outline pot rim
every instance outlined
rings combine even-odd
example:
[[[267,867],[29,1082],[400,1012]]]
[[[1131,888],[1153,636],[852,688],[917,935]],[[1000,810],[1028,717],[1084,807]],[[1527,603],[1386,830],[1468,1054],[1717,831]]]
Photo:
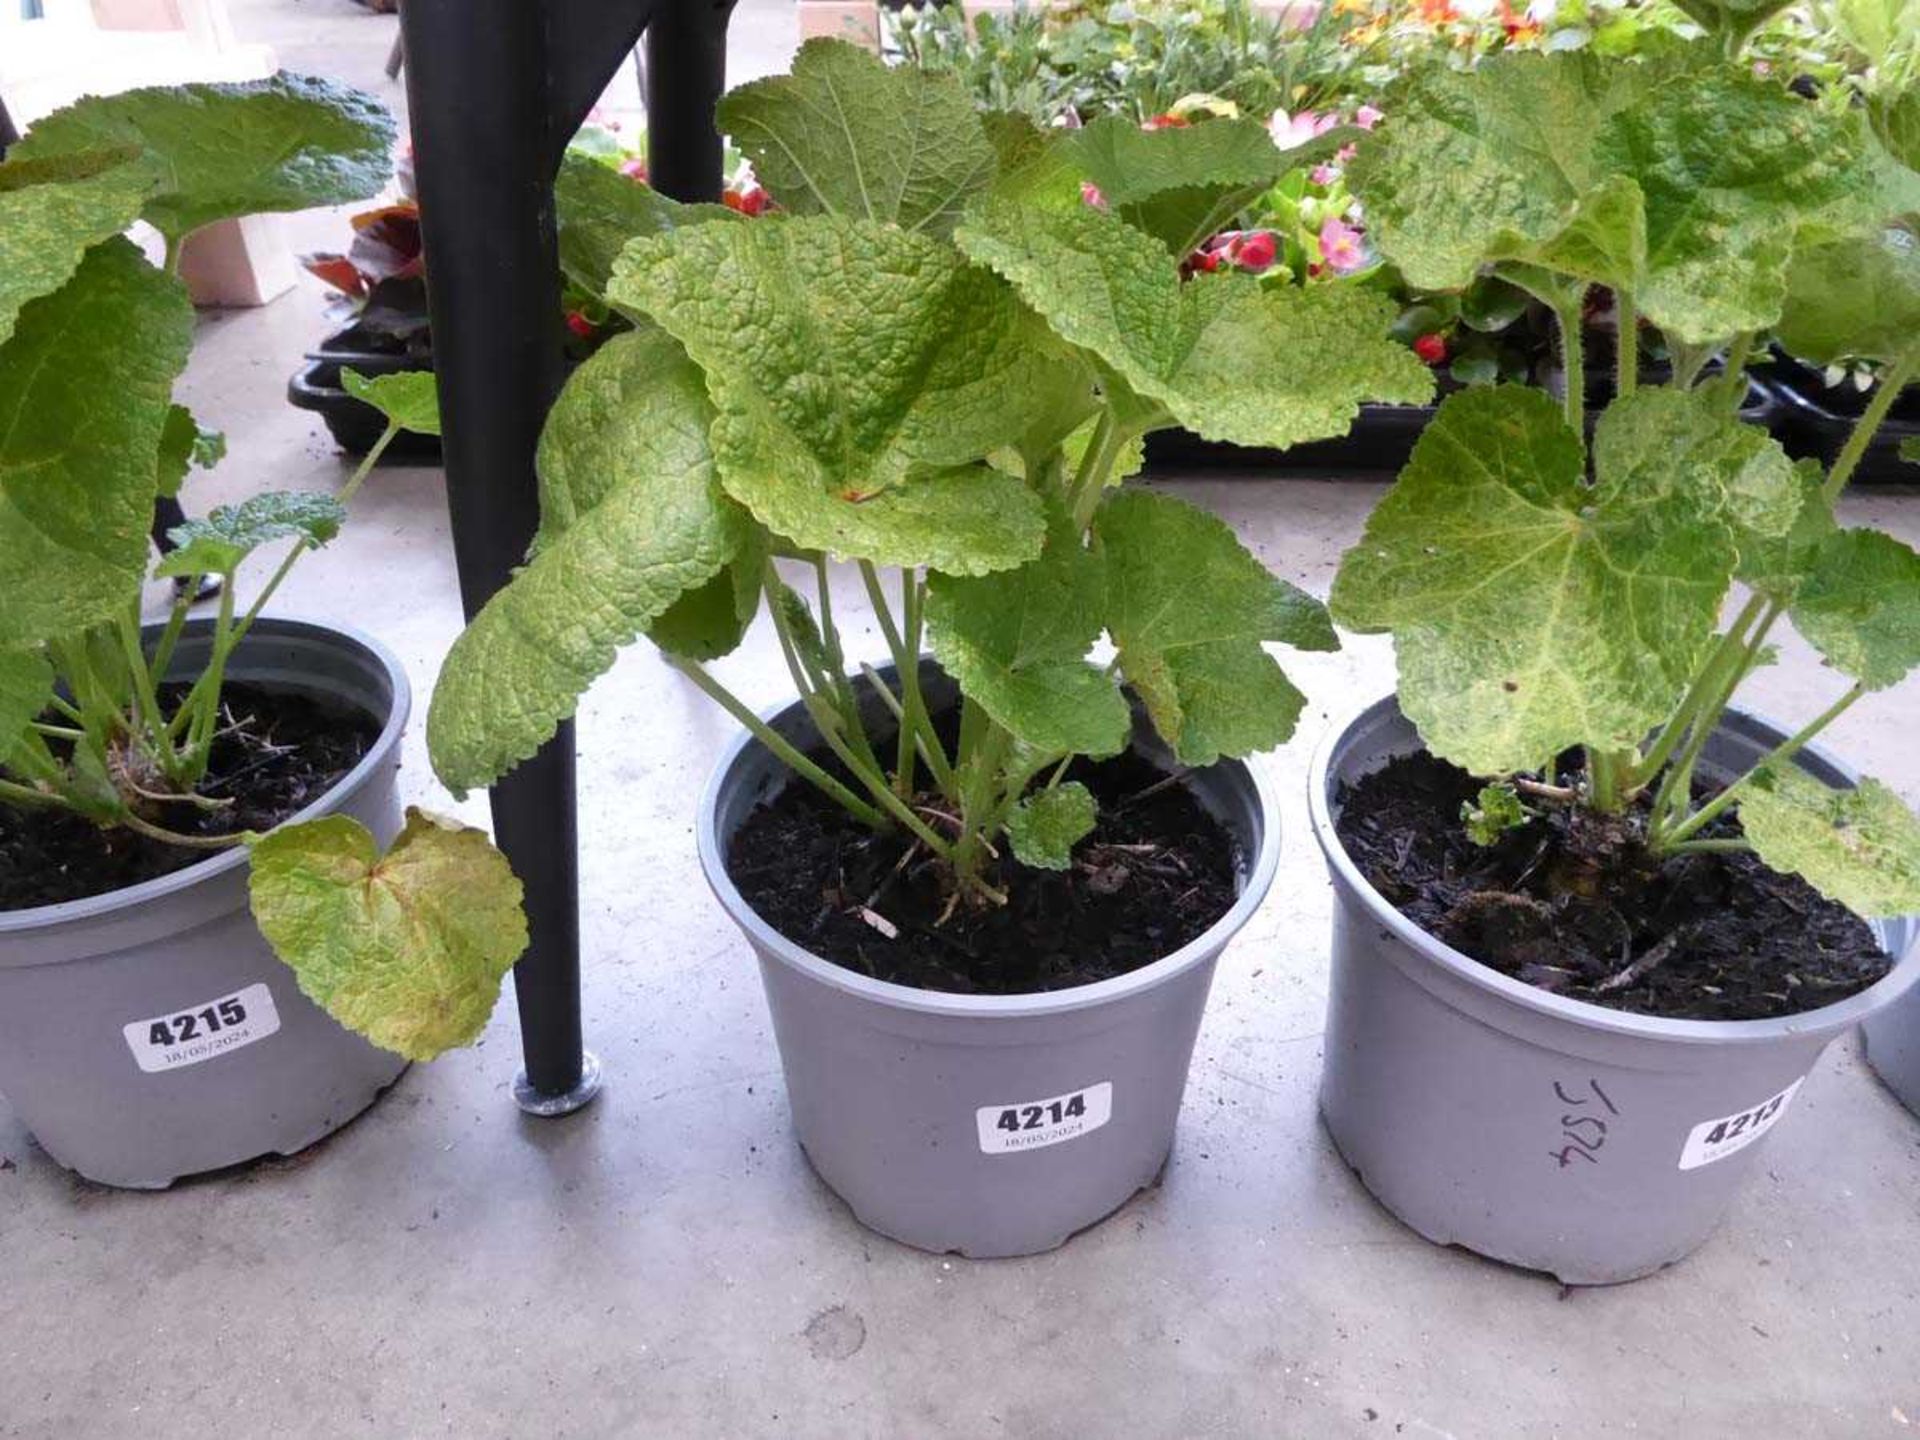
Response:
[[[363,784],[397,747],[411,711],[411,686],[403,665],[385,645],[370,635],[346,625],[287,616],[262,616],[236,648],[235,655],[243,653],[251,636],[293,632],[318,633],[363,650],[383,668],[392,684],[393,698],[376,737],[357,764],[309,804],[282,823],[293,824],[314,818],[335,808],[336,797]],[[65,902],[0,912],[0,936],[103,918],[121,910],[137,908],[219,878],[248,862],[248,847],[240,845],[169,873],[137,884]],[[213,624],[205,617],[189,620],[182,635]]]
[[[1309,824],[1333,875],[1362,899],[1371,917],[1420,958],[1463,983],[1524,1010],[1591,1031],[1694,1045],[1759,1044],[1813,1032],[1842,1032],[1892,1000],[1912,984],[1920,967],[1920,945],[1910,943],[1881,980],[1845,999],[1817,1009],[1769,1019],[1715,1021],[1680,1019],[1638,1014],[1552,994],[1505,975],[1441,941],[1402,914],[1365,879],[1342,845],[1335,826],[1328,792],[1335,752],[1354,730],[1397,705],[1397,690],[1349,709],[1329,725],[1315,749],[1308,772]],[[1859,774],[1818,746],[1808,745],[1803,752],[1856,783]],[[1732,707],[1728,712],[1788,734],[1765,717]]]
[[[709,886],[727,914],[763,955],[769,955],[817,982],[895,1010],[933,1016],[984,1019],[1052,1016],[1097,1008],[1158,987],[1217,956],[1262,904],[1276,874],[1280,842],[1279,812],[1273,788],[1259,770],[1242,760],[1222,758],[1209,768],[1237,775],[1252,792],[1262,822],[1259,848],[1246,867],[1241,891],[1228,911],[1194,939],[1162,958],[1111,979],[1058,990],[1008,995],[977,995],[925,990],[863,976],[816,955],[770,926],[743,898],[728,873],[716,823],[723,787],[748,750],[761,742],[743,726],[719,756],[702,791],[696,828],[699,859]],[[786,701],[759,710],[759,718],[771,723],[800,706],[799,701]]]

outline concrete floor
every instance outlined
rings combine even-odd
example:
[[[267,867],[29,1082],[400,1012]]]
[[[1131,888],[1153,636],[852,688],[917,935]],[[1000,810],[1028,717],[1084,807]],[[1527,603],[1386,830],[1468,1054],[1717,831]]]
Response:
[[[308,1154],[156,1195],[118,1194],[77,1182],[40,1153],[0,1100],[0,1435],[11,1436],[1393,1436],[1906,1436],[1920,1412],[1920,1127],[1870,1078],[1850,1040],[1828,1053],[1722,1233],[1683,1265],[1628,1287],[1578,1292],[1421,1241],[1377,1207],[1335,1156],[1315,1117],[1329,892],[1304,826],[1303,772],[1311,741],[1329,718],[1390,686],[1388,648],[1363,640],[1289,665],[1315,700],[1297,743],[1263,761],[1284,799],[1287,845],[1272,899],[1223,960],[1194,1064],[1179,1143],[1163,1184],[1051,1256],[987,1264],[923,1255],[862,1231],[812,1174],[791,1137],[774,1043],[747,949],[708,898],[693,855],[693,801],[730,724],[640,646],[592,693],[579,723],[586,1027],[609,1077],[598,1104],[563,1122],[523,1119],[507,1094],[518,1045],[510,998],[477,1048],[414,1070],[362,1120]],[[423,697],[458,621],[440,475],[388,468],[367,488],[345,538],[301,566],[280,608],[375,629],[404,658]],[[188,385],[194,408],[233,437],[231,460],[188,497],[194,509],[261,488],[338,487],[346,470],[314,423],[282,402],[284,378],[318,330],[318,293],[305,289],[261,311],[207,319]],[[1196,479],[1173,488],[1229,517],[1275,570],[1322,593],[1379,486]],[[233,6],[242,36],[280,42],[285,58],[394,94],[376,74],[389,26],[338,0],[246,0]],[[1911,680],[1835,726],[1834,746],[1920,800],[1920,759],[1908,728],[1920,686]],[[1753,685],[1758,709],[1803,717],[1836,688],[1803,647]],[[755,704],[780,698],[783,678],[769,636],[759,632],[721,671]],[[746,68],[778,68],[792,19],[777,2],[743,10]],[[1848,516],[1920,541],[1920,495],[1883,493],[1849,502]],[[409,793],[445,810],[414,728],[407,756]],[[301,247],[321,243],[335,221],[294,222]]]

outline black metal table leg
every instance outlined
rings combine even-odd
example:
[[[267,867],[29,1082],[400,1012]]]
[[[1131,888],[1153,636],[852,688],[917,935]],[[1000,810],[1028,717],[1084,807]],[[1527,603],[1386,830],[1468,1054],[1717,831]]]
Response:
[[[560,296],[551,183],[566,140],[649,20],[661,28],[648,38],[657,76],[674,75],[650,149],[671,193],[707,197],[718,194],[720,152],[710,113],[722,79],[727,5],[703,0],[625,0],[407,0],[402,15],[416,169],[429,274],[429,306],[442,411],[450,514],[464,610],[470,618],[521,563],[538,518],[534,457],[540,429],[562,379]],[[514,971],[525,1064],[514,1091],[521,1108],[542,1115],[567,1113],[590,1101],[601,1083],[598,1063],[581,1045],[574,729],[569,722],[540,754],[492,787],[491,802],[497,840],[525,884],[532,945]]]

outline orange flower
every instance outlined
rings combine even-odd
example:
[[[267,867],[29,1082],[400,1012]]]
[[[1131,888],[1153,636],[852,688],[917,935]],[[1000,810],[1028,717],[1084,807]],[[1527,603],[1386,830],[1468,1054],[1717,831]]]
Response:
[[[1428,25],[1437,27],[1454,22],[1459,18],[1450,0],[1415,0],[1414,9],[1419,20]]]
[[[1525,44],[1538,39],[1543,32],[1543,27],[1531,19],[1525,10],[1516,11],[1510,0],[1499,0],[1498,9],[1499,20],[1509,44]]]

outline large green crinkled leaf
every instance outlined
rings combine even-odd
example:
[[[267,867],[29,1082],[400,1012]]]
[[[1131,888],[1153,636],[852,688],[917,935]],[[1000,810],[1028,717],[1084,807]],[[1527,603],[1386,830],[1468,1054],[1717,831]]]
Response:
[[[967,575],[1007,568],[1037,556],[1045,530],[1038,499],[1022,482],[977,463],[1058,412],[1062,381],[1078,374],[1075,362],[995,277],[967,266],[952,247],[890,226],[826,216],[731,226],[698,226],[628,246],[609,289],[613,300],[645,311],[681,341],[703,369],[718,415],[711,434],[722,486],[770,529],[798,547]]]
[[[1142,396],[1158,401],[1185,427],[1209,439],[1278,447],[1344,433],[1364,400],[1420,404],[1432,395],[1432,374],[1409,350],[1388,338],[1395,307],[1383,296],[1353,286],[1264,286],[1247,275],[1215,274],[1182,282],[1174,256],[1147,234],[1092,206],[1052,211],[994,199],[976,209],[955,236],[966,253],[1006,277],[1063,338],[1092,352]]]
[[[1112,679],[1085,658],[1104,627],[1105,578],[1102,564],[1062,514],[1050,525],[1046,548],[1041,558],[1010,573],[974,578],[931,576],[927,612],[931,650],[966,695],[1018,738],[1044,753],[1110,755],[1124,748],[1131,727],[1128,706]]]
[[[555,204],[559,259],[562,270],[576,285],[603,299],[618,255],[630,239],[658,234],[690,224],[743,220],[741,213],[719,204],[682,204],[592,158],[570,153],[563,158],[555,183]]]
[[[741,528],[746,531],[739,553],[714,577],[682,595],[646,628],[647,638],[668,654],[702,662],[721,658],[737,648],[758,612],[767,553],[764,530],[744,520]]]
[[[1689,54],[1664,67],[1609,62],[1583,54],[1505,54],[1469,73],[1436,68],[1412,84],[1399,109],[1356,159],[1350,178],[1367,207],[1370,236],[1415,285],[1457,289],[1485,262],[1506,260],[1545,266],[1582,280],[1632,288],[1642,312],[1677,338],[1700,344],[1771,324],[1779,315],[1794,238],[1804,220],[1870,184],[1860,160],[1859,127],[1745,71]]]
[[[1793,765],[1773,765],[1753,776],[1740,796],[1739,813],[1743,831],[1762,860],[1773,869],[1800,874],[1819,891],[1866,918],[1893,917],[1920,913],[1920,823],[1894,792],[1877,780],[1865,779],[1850,791],[1830,788]]]
[[[349,367],[340,370],[341,383],[348,394],[378,410],[390,424],[401,430],[436,436],[441,434],[437,382],[432,370],[393,372],[369,378]]]
[[[156,488],[159,495],[171,498],[179,494],[190,466],[210,468],[224,458],[226,451],[226,437],[222,432],[201,427],[191,412],[184,405],[172,404],[169,409],[162,433],[156,469]]]
[[[840,40],[814,39],[802,45],[788,74],[756,81],[731,91],[718,105],[717,124],[753,162],[756,176],[782,206],[797,213],[825,213],[887,222],[936,235],[947,235],[970,197],[992,180],[997,160],[970,96],[954,76],[907,66],[889,67],[863,48]]]
[[[1189,126],[1146,130],[1125,116],[1107,114],[1081,130],[1063,132],[1056,142],[1067,152],[1064,158],[1098,189],[1104,203],[1127,222],[1155,236],[1180,259],[1224,226],[1274,183],[1285,170],[1330,157],[1349,136],[1316,139],[1310,156],[1281,155],[1263,124],[1250,120],[1212,120]]]
[[[539,449],[544,520],[534,559],[495,594],[449,650],[428,711],[427,740],[436,773],[455,794],[491,783],[539,748],[574,711],[585,688],[611,665],[618,648],[630,642],[682,596],[713,578],[740,550],[744,521],[715,485],[707,436],[708,406],[699,371],[671,339],[656,330],[617,336],[574,375],[553,407]]]
[[[0,645],[34,644],[125,613],[144,577],[161,436],[168,417],[173,380],[187,359],[194,317],[182,286],[147,263],[131,243],[115,238],[92,249],[67,285],[22,307],[12,339],[0,350]]]
[[[1735,578],[1756,591],[1783,604],[1789,602],[1811,570],[1825,541],[1836,530],[1832,506],[1824,494],[1825,470],[1818,461],[1807,457],[1793,464],[1794,485],[1800,499],[1791,528],[1782,536],[1764,537],[1745,531],[1735,535],[1740,554]]]
[[[115,147],[138,146],[158,180],[140,215],[174,241],[199,227],[225,218],[348,203],[374,196],[389,179],[395,130],[387,110],[371,96],[324,80],[282,73],[261,81],[142,88],[106,97],[90,96],[37,121],[13,153],[18,159],[36,159]]]
[[[253,496],[236,505],[219,506],[203,519],[190,520],[170,531],[169,537],[178,548],[164,557],[153,573],[160,578],[211,574],[231,577],[248,554],[263,544],[293,536],[317,548],[330,542],[337,534],[347,515],[338,498],[321,492],[269,492]]]
[[[1742,67],[1688,62],[1652,79],[1645,102],[1616,111],[1602,139],[1598,158],[1609,173],[1629,175],[1644,195],[1647,267],[1634,295],[1643,313],[1672,336],[1693,343],[1710,342],[1740,331],[1764,328],[1777,320],[1786,292],[1786,269],[1802,219],[1866,187],[1857,127]]]
[[[132,163],[139,152],[124,147],[33,161],[15,160],[0,166],[0,345],[11,335],[20,307],[30,300],[58,289],[72,276],[87,248],[120,233],[136,219],[155,178],[148,168]]]
[[[1869,112],[1874,131],[1889,154],[1910,170],[1920,171],[1920,86],[1913,86],[1897,94],[1878,98],[1871,104]]]
[[[1224,522],[1173,497],[1138,489],[1110,494],[1095,516],[1094,531],[1107,572],[1106,624],[1118,651],[1123,674],[1145,705],[1156,728],[1184,764],[1197,766],[1278,746],[1292,735],[1304,698],[1261,645],[1273,641],[1312,651],[1339,648],[1322,604],[1272,574],[1244,548]]]
[[[1098,803],[1084,785],[1071,781],[1028,795],[1016,805],[1006,820],[1006,833],[1016,858],[1026,866],[1061,871],[1070,868],[1072,847],[1092,831],[1098,819]]]
[[[1697,422],[1706,398],[1675,391],[1642,391],[1610,408],[1596,431],[1596,485],[1585,482],[1583,446],[1549,396],[1521,386],[1467,389],[1444,402],[1395,486],[1370,516],[1363,539],[1345,555],[1333,588],[1332,612],[1344,626],[1395,635],[1401,705],[1434,752],[1480,775],[1522,770],[1570,745],[1631,746],[1670,711],[1710,637],[1737,557],[1724,510],[1725,436]]]
[[[1920,554],[1888,534],[1862,528],[1833,531],[1820,547],[1789,611],[1795,627],[1833,666],[1872,689],[1882,689],[1901,681],[1920,661]]]
[[[0,649],[0,768],[5,766],[27,726],[41,715],[53,694],[54,676],[51,666],[38,651],[25,649]]]
[[[1638,67],[1610,66],[1586,53],[1542,54],[1504,53],[1467,72],[1436,65],[1420,72],[1406,87],[1386,120],[1362,143],[1346,176],[1365,204],[1369,239],[1417,288],[1454,289],[1466,286],[1484,262],[1498,258],[1527,258],[1565,230],[1583,200],[1608,178],[1595,157],[1596,137],[1616,111],[1639,100],[1643,82]]]
[[[1891,360],[1920,347],[1920,240],[1903,228],[1892,228],[1871,236],[1856,236],[1806,248],[1795,256],[1789,275],[1788,297],[1776,331],[1780,340],[1793,354],[1822,365],[1850,357]]]
[[[252,843],[250,889],[253,915],[279,958],[293,970],[302,991],[344,1025],[382,1047],[421,1062],[478,1039],[497,1001],[503,978],[529,943],[520,882],[483,832],[409,807],[405,827],[384,856],[360,822],[338,815],[277,829]]]

